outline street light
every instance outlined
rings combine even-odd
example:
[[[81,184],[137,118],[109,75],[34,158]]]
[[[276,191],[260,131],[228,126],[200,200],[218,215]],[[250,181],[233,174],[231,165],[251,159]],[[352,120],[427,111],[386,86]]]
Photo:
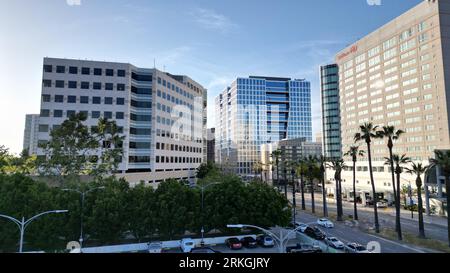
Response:
[[[80,231],[80,236],[79,240],[80,244],[80,248],[82,248],[83,242],[83,222],[84,204],[85,196],[89,193],[95,190],[104,189],[106,188],[103,186],[99,187],[97,187],[84,192],[74,189],[62,189],[62,191],[67,191],[65,192],[71,191],[80,194],[81,198],[81,208]]]
[[[284,253],[285,251],[285,247],[284,247],[288,240],[290,235],[296,232],[302,227],[300,226],[292,230],[291,230],[283,236],[282,231],[281,229],[280,232],[280,236],[275,235],[275,234],[268,230],[258,226],[243,224],[230,224],[226,226],[229,228],[253,228],[258,229],[269,235],[274,239],[276,240],[278,245],[279,251],[279,253]]]
[[[27,220],[26,221],[24,217],[23,216],[21,221],[13,217],[5,215],[0,214],[0,217],[5,218],[12,221],[13,222],[19,227],[20,231],[19,254],[23,252],[23,242],[25,230],[28,225],[34,220],[44,215],[52,213],[66,213],[69,211],[67,210],[52,210],[54,211],[49,211],[38,214],[34,216]]]
[[[204,243],[204,190],[208,187],[214,185],[221,184],[218,182],[214,182],[216,183],[212,183],[200,186],[198,185],[193,186],[193,187],[197,187],[201,189],[201,215],[202,221],[201,219],[202,224],[201,231],[201,237],[202,235],[201,244],[203,247]]]

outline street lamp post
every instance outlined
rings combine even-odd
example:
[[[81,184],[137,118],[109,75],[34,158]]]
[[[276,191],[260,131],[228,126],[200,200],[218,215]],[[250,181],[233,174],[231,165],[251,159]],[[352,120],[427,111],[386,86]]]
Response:
[[[202,247],[204,244],[204,190],[208,187],[214,185],[221,184],[217,182],[216,183],[212,183],[200,186],[198,185],[193,186],[201,189],[201,219],[202,224],[201,231],[201,238],[202,236],[201,243]]]
[[[52,210],[54,211],[49,211],[38,214],[34,216],[27,220],[26,221],[24,217],[20,220],[10,216],[0,214],[0,217],[5,218],[12,221],[13,222],[19,227],[20,231],[19,252],[20,253],[24,252],[23,251],[23,246],[24,234],[27,227],[31,222],[44,215],[52,213],[65,213],[69,211],[67,210]]]
[[[80,215],[81,213],[80,220],[80,236],[79,240],[80,244],[80,248],[82,248],[83,242],[84,241],[83,236],[83,222],[84,210],[84,206],[85,196],[89,193],[95,190],[104,189],[106,188],[103,186],[100,187],[97,187],[89,190],[87,191],[81,191],[74,189],[61,189],[64,191],[71,191],[80,194],[81,202],[81,210]]]
[[[284,247],[288,240],[290,235],[293,233],[298,231],[301,227],[301,226],[289,231],[289,232],[283,235],[283,233],[280,229],[280,236],[275,235],[275,234],[268,230],[258,226],[242,224],[230,224],[226,226],[229,228],[253,228],[258,229],[269,235],[274,239],[277,241],[279,253],[285,253],[285,247]]]

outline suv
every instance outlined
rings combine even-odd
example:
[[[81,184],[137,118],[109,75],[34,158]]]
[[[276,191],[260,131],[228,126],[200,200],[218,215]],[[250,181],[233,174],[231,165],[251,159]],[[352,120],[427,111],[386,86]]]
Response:
[[[289,253],[322,253],[322,251],[320,247],[319,246],[315,246],[308,244],[298,244],[298,242],[296,246],[292,246],[286,247],[286,252]]]
[[[306,235],[314,239],[319,240],[324,240],[326,236],[325,235],[319,228],[315,227],[307,227],[304,232]]]

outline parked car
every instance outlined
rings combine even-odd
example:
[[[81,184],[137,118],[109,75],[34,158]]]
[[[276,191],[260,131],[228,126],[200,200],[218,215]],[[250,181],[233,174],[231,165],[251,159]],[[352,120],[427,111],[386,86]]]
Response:
[[[198,248],[193,248],[190,253],[222,253],[209,247],[196,247]]]
[[[256,240],[259,245],[265,247],[274,247],[275,244],[273,238],[271,236],[265,235],[259,235]]]
[[[195,243],[192,238],[183,238],[181,241],[180,246],[181,250],[185,253],[189,253],[195,247]]]
[[[162,251],[162,243],[158,241],[154,241],[156,242],[152,242],[148,243],[148,252],[151,253],[161,253]]]
[[[320,247],[319,246],[315,246],[308,244],[300,244],[298,243],[294,246],[292,246],[286,247],[286,252],[289,253],[322,253],[322,251]]]
[[[326,237],[325,239],[325,243],[333,248],[338,249],[344,249],[345,247],[344,243],[340,241],[340,240],[335,237]]]
[[[242,238],[240,241],[244,247],[249,248],[255,248],[257,247],[257,243],[256,239],[250,236],[249,236]]]
[[[303,231],[309,226],[305,224],[297,221],[298,222],[293,222],[289,223],[288,227],[292,229],[294,229],[298,228],[297,230],[301,232],[305,232]]]
[[[320,226],[327,228],[333,228],[334,226],[334,224],[329,220],[325,218],[321,218],[317,220],[317,224]]]
[[[360,244],[356,243],[348,243],[345,247],[345,252],[350,253],[370,253],[365,247]]]
[[[377,208],[386,208],[388,207],[388,203],[384,201],[380,201],[378,202],[377,203]]]
[[[314,239],[319,240],[324,240],[326,236],[319,228],[315,227],[309,227],[309,226],[305,229],[304,233],[308,236]]]
[[[230,238],[225,241],[226,246],[233,250],[238,250],[242,249],[242,244],[239,240],[238,238],[232,237],[234,238]]]

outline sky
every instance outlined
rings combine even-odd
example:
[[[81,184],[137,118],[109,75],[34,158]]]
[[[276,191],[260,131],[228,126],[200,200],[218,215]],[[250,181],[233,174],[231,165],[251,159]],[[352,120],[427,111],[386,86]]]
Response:
[[[17,0],[0,0],[0,145],[4,145],[17,154],[22,150],[25,114],[39,113],[40,104],[43,57],[50,57],[125,62],[144,68],[152,68],[156,59],[156,68],[175,74],[187,75],[208,89],[208,127],[214,127],[214,98],[236,78],[254,75],[287,77],[310,80],[312,84],[312,106],[313,134],[321,130],[319,66],[332,63],[337,52],[385,24],[423,0],[270,0]]]

